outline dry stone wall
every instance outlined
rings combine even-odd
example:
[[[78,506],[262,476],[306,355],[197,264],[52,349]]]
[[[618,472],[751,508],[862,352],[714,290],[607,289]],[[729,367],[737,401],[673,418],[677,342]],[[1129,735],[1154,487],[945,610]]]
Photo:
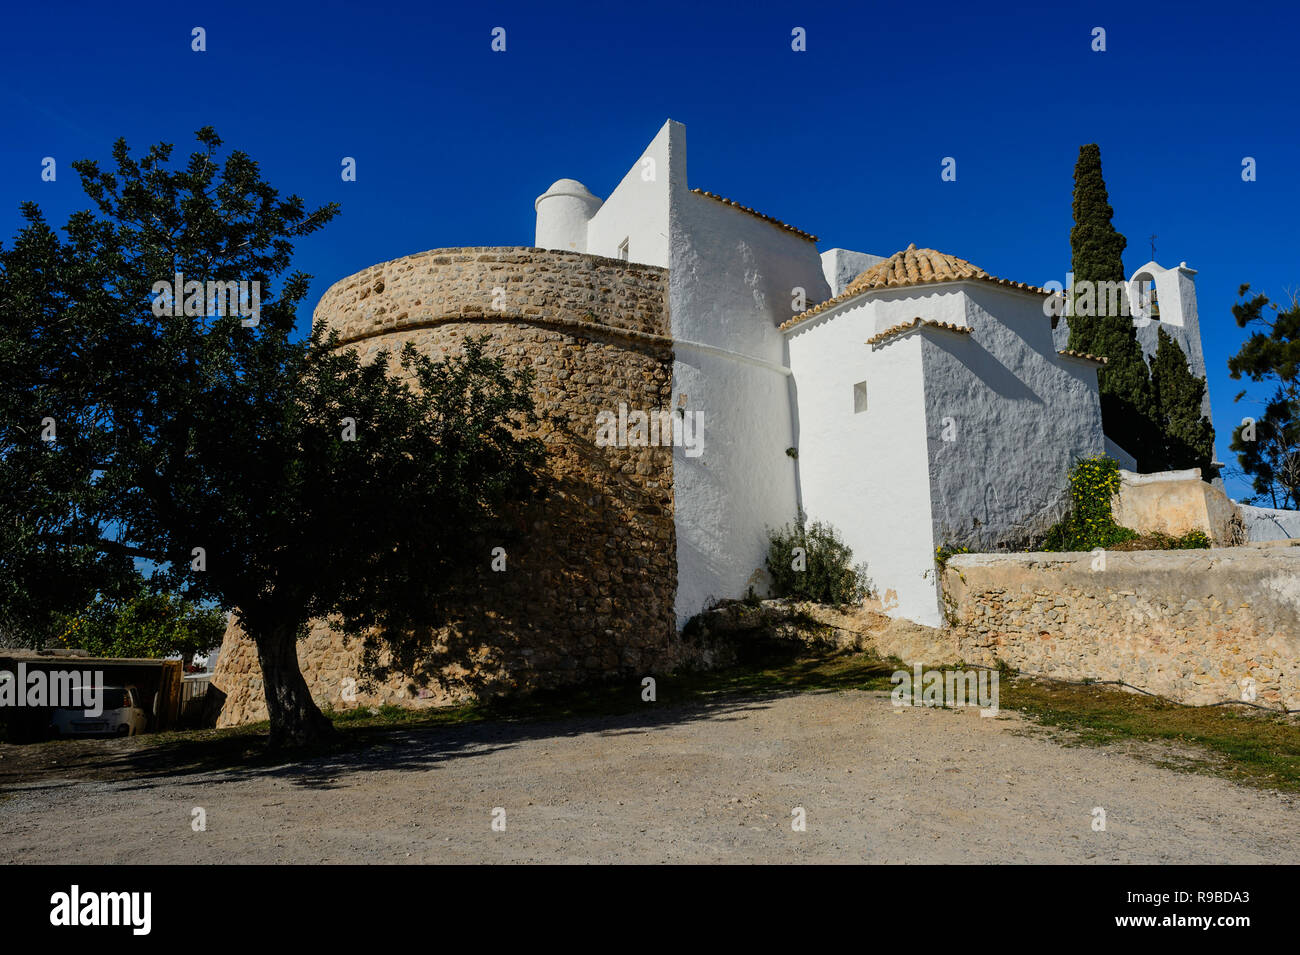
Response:
[[[323,295],[313,320],[340,334],[340,347],[357,348],[368,360],[409,343],[435,359],[458,352],[466,335],[489,335],[487,353],[535,372],[534,394],[541,421],[537,432],[547,446],[549,498],[522,511],[509,539],[505,573],[492,572],[487,548],[476,587],[464,595],[448,624],[421,638],[419,657],[412,662],[384,654],[367,662],[359,640],[346,641],[321,620],[299,646],[299,661],[315,699],[336,709],[385,703],[441,705],[477,695],[578,683],[589,679],[661,671],[696,659],[701,651],[677,634],[674,615],[676,551],[671,447],[597,448],[595,414],[627,404],[630,408],[667,409],[671,406],[672,355],[665,270],[583,254],[522,248],[439,249],[378,265],[338,282]],[[255,648],[233,625],[226,635],[213,683],[228,695],[218,726],[266,718]],[[358,681],[354,700],[348,698],[348,679]]]
[[[1024,672],[1072,680],[1117,680],[1180,702],[1199,705],[1247,699],[1263,705],[1300,710],[1300,547],[1262,546],[1189,551],[1107,552],[1102,565],[1093,553],[972,554],[950,557],[943,571],[944,596],[962,660],[989,666],[1001,660]]]

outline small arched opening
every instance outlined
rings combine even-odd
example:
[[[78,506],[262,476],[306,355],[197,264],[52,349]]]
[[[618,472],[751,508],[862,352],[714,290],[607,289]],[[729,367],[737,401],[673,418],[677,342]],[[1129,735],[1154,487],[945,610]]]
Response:
[[[1141,315],[1155,321],[1160,321],[1160,312],[1156,282],[1150,273],[1140,273],[1132,279],[1136,288],[1138,310]]]

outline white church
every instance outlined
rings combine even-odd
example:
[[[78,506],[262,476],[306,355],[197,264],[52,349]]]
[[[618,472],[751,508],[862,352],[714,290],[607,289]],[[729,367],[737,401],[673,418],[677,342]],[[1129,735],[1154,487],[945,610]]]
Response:
[[[1047,289],[996,277],[952,254],[912,245],[887,257],[835,248],[818,253],[816,237],[688,182],[685,127],[669,120],[604,201],[574,179],[560,179],[536,200],[536,247],[591,253],[667,269],[674,354],[673,397],[704,416],[703,454],[674,453],[679,627],[714,597],[741,597],[765,562],[769,529],[791,522],[800,510],[837,528],[870,575],[888,613],[933,626],[943,622],[933,558],[940,544],[987,550],[1021,545],[1061,519],[1068,471],[1075,459],[1106,452],[1131,469],[1133,458],[1103,435],[1097,381],[1102,359],[1066,350],[1067,322],[1049,317]],[[1193,270],[1149,263],[1137,271],[1127,289],[1133,311],[1152,320],[1138,323],[1140,340],[1151,354],[1159,326],[1178,338],[1196,375],[1204,375]]]

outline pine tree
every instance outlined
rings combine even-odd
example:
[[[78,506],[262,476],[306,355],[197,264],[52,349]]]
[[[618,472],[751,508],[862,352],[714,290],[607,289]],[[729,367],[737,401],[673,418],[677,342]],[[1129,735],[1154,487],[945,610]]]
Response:
[[[1245,503],[1259,503],[1287,509],[1300,508],[1300,295],[1292,294],[1289,302],[1273,303],[1266,295],[1257,294],[1249,298],[1250,284],[1244,284],[1238,290],[1243,300],[1231,309],[1238,327],[1253,329],[1250,336],[1228,363],[1231,377],[1240,380],[1243,376],[1256,383],[1271,383],[1276,387],[1272,398],[1266,403],[1263,417],[1234,429],[1231,450],[1237,453],[1241,469],[1252,479],[1255,496]],[[1239,401],[1248,394],[1244,389],[1233,399]]]
[[[1206,386],[1205,379],[1194,376],[1190,370],[1183,350],[1174,338],[1160,327],[1156,352],[1151,363],[1151,376],[1158,412],[1158,420],[1163,436],[1163,459],[1160,468],[1176,470],[1198,467],[1206,480],[1213,479],[1214,431],[1211,423],[1201,412]]]
[[[1162,445],[1149,369],[1126,308],[1106,308],[1107,301],[1124,301],[1122,293],[1110,299],[1102,292],[1109,283],[1125,283],[1122,255],[1127,241],[1111,224],[1113,213],[1102,174],[1099,145],[1082,145],[1074,174],[1073,210],[1074,225],[1071,231],[1072,267],[1076,292],[1069,320],[1069,349],[1108,358],[1098,377],[1104,433],[1136,458],[1139,471],[1159,470]]]

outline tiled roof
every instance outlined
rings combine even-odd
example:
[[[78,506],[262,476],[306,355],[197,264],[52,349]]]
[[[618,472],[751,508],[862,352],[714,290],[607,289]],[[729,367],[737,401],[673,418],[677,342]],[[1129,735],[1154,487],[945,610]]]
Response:
[[[780,325],[780,330],[785,330],[845,301],[856,296],[861,293],[846,290],[840,294],[831,298],[796,315]]]
[[[930,249],[918,249],[913,243],[905,249],[896,253],[884,261],[869,268],[847,285],[846,291],[860,291],[890,287],[901,287],[932,282],[951,281],[988,276],[983,270],[964,260]]]
[[[1101,364],[1106,364],[1108,360],[1106,357],[1091,355],[1093,354],[1070,350],[1058,350],[1057,355],[1095,362]]]
[[[731,200],[716,194],[696,188],[690,190],[691,192],[714,200],[742,211],[771,223],[782,229],[814,243],[818,242],[818,237],[788,224]]]
[[[894,288],[971,279],[986,281],[1008,287],[1044,294],[1051,294],[1047,290],[1024,283],[997,278],[967,261],[932,249],[919,249],[912,244],[885,261],[873,266],[854,279],[846,288],[846,292],[858,292],[887,288]]]
[[[964,334],[971,334],[973,330],[969,327],[952,323],[923,319],[918,317],[910,321],[893,326],[867,339],[866,344],[873,346],[900,333],[923,326],[940,328]]]
[[[781,325],[783,330],[802,322],[823,311],[866,292],[963,280],[976,280],[1038,294],[1051,295],[1050,291],[1024,283],[994,277],[968,261],[930,249],[918,249],[912,244],[888,259],[866,270],[851,282],[842,293],[795,316]]]

